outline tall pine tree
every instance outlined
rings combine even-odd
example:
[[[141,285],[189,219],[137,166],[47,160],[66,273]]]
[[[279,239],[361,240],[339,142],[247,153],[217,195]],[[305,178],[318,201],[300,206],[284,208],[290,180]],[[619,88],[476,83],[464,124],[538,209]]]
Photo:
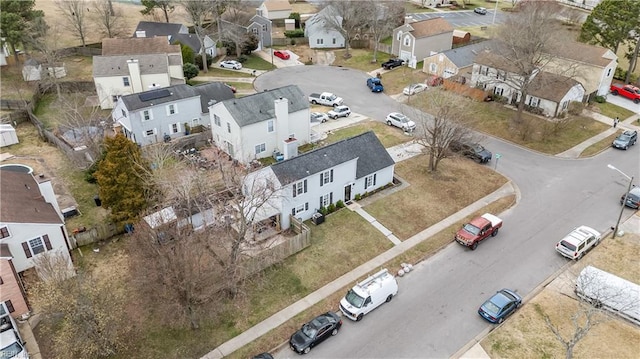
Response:
[[[595,7],[582,26],[580,35],[579,37],[580,41],[602,46],[611,50],[617,53],[619,46],[623,44],[627,41],[634,41],[631,35],[634,31],[637,33],[640,29],[640,1],[636,0],[603,0]]]
[[[134,221],[147,206],[148,181],[145,180],[145,173],[149,173],[148,166],[145,162],[138,146],[120,134],[105,139],[105,155],[94,175],[99,186],[99,195],[104,207],[111,210],[110,218],[116,225]]]

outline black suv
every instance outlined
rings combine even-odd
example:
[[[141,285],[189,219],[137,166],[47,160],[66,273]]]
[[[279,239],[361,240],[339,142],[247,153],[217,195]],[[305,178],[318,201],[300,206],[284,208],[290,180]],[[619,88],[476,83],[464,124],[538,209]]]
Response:
[[[628,148],[636,143],[638,134],[637,135],[637,131],[626,130],[621,134],[613,141],[612,146],[616,148],[621,149],[627,150]]]
[[[404,64],[404,60],[400,59],[396,58],[398,59],[390,59],[382,64],[382,68],[386,69],[387,70],[393,69],[393,68],[401,66]]]
[[[489,162],[492,158],[492,153],[486,149],[481,145],[477,143],[463,143],[454,141],[450,145],[450,149],[455,152],[458,152],[480,163],[485,163]]]

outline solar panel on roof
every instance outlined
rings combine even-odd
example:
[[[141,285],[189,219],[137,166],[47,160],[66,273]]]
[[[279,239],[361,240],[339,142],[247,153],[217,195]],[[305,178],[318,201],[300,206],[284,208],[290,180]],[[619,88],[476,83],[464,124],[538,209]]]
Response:
[[[150,91],[144,92],[139,94],[139,99],[142,101],[148,101],[166,97],[171,96],[171,92],[167,89],[162,89],[160,90]]]

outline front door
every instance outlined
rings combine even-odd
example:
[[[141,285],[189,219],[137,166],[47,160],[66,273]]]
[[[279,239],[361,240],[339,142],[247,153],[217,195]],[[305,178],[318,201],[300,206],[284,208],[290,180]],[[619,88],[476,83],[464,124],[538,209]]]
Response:
[[[346,202],[351,200],[351,185],[348,185],[344,187],[344,201]]]

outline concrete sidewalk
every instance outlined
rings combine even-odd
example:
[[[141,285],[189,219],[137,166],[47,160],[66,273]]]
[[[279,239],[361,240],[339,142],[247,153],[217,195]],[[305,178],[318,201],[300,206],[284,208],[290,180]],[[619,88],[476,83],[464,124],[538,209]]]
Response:
[[[324,299],[370,273],[380,268],[387,262],[424,241],[432,236],[497,200],[504,197],[515,193],[515,189],[510,182],[499,189],[439,222],[386,251],[374,258],[287,307],[216,348],[202,358],[205,359],[218,359],[230,354],[281,325],[290,319]]]

